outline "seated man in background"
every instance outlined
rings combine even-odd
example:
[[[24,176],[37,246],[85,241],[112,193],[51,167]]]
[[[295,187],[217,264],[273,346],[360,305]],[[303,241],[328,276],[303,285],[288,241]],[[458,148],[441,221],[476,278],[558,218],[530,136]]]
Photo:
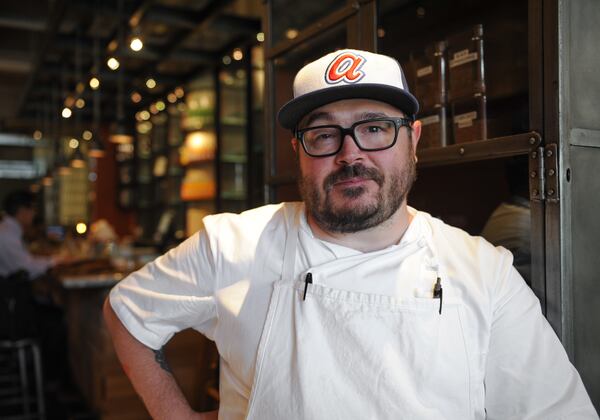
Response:
[[[488,219],[480,235],[494,245],[504,247],[512,253],[514,258],[513,265],[531,287],[531,212],[530,208],[527,159],[515,159],[507,161],[506,168],[507,180],[510,194],[509,198],[498,205]]]
[[[49,287],[50,276],[45,276],[50,269],[68,261],[69,257],[55,256],[34,256],[28,249],[23,238],[24,233],[31,228],[36,214],[35,205],[35,195],[28,191],[20,190],[9,193],[4,200],[4,216],[0,224],[0,290],[4,279],[12,276],[33,281],[43,290]],[[41,342],[45,379],[49,382],[56,385],[68,381],[68,365],[66,355],[66,330],[63,311],[46,298],[45,291],[41,297],[34,292],[29,298],[34,302],[27,302],[27,308],[33,305],[34,313],[27,314],[25,319],[16,320],[19,325],[33,325],[34,333]],[[20,335],[25,331],[18,331]]]
[[[21,270],[25,270],[31,279],[35,278],[46,273],[48,269],[60,262],[60,258],[52,257],[33,256],[27,248],[23,240],[23,235],[26,230],[32,226],[36,211],[34,206],[35,200],[35,196],[31,192],[25,191],[14,191],[6,196],[4,203],[4,209],[5,213],[0,224],[0,276],[7,276]]]

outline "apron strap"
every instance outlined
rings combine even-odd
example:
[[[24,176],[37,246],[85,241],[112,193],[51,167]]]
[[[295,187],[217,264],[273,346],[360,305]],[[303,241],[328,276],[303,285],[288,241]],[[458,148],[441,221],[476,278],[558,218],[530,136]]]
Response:
[[[285,243],[285,250],[282,271],[282,276],[280,281],[293,282],[294,280],[295,263],[301,212],[303,211],[304,207],[302,204],[294,205],[286,204],[284,207],[284,214],[286,222],[287,231],[287,235]]]

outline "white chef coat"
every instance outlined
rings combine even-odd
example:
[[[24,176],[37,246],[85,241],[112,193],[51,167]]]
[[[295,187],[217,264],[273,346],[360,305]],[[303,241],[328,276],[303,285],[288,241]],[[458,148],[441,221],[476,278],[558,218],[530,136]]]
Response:
[[[325,274],[314,276],[315,291],[321,286],[356,293],[367,293],[409,305],[431,297],[432,283],[439,274],[442,278],[445,304],[460,306],[452,330],[461,332],[455,335],[443,334],[444,341],[429,342],[430,356],[416,359],[417,368],[431,361],[441,372],[461,361],[463,367],[459,390],[461,401],[467,401],[469,417],[506,419],[597,418],[578,374],[568,360],[565,351],[541,313],[538,301],[511,265],[511,254],[502,248],[496,249],[481,238],[475,238],[424,213],[409,208],[413,219],[400,243],[378,253],[413,245],[417,250],[399,261],[369,266],[369,254],[315,239],[306,221],[303,204],[289,203],[261,207],[238,215],[224,214],[205,217],[205,229],[121,282],[111,291],[110,302],[118,317],[137,339],[155,350],[162,347],[176,332],[186,328],[194,328],[215,341],[221,357],[220,419],[241,419],[246,415],[254,381],[258,348],[274,284],[280,279],[287,235],[286,220],[300,212],[293,279],[300,282],[307,270],[336,260],[356,258],[362,262],[344,270],[344,276]],[[429,385],[425,376],[421,376],[417,384],[407,371],[407,380],[426,400]],[[422,335],[432,332],[415,330],[404,341],[424,342]],[[419,273],[409,278],[395,275],[401,268]],[[461,354],[446,352],[445,348],[461,348]],[[444,376],[434,375],[435,380],[444,382]],[[435,408],[441,413],[446,413],[443,406]]]
[[[0,223],[0,276],[7,276],[19,270],[24,270],[28,272],[31,279],[45,273],[47,269],[53,265],[53,260],[49,257],[33,256],[26,247],[22,239],[23,231],[21,226],[15,218],[5,215]]]

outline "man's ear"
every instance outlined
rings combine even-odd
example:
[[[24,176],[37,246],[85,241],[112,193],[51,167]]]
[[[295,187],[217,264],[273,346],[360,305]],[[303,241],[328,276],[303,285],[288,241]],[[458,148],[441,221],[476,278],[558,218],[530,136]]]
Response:
[[[295,153],[298,153],[298,141],[294,136],[291,140],[291,144],[293,149]]]
[[[413,123],[412,128],[412,143],[413,153],[416,155],[417,146],[420,139],[421,134],[422,130],[422,126],[421,121],[417,120]]]

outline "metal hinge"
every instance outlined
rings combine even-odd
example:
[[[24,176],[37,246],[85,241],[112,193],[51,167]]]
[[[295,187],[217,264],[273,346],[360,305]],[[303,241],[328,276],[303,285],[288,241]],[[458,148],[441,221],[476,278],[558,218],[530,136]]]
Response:
[[[545,146],[541,146],[536,149],[531,151],[529,155],[529,173],[530,199],[533,201],[545,201],[554,203],[559,201],[558,161],[557,148],[557,144],[550,144]]]

